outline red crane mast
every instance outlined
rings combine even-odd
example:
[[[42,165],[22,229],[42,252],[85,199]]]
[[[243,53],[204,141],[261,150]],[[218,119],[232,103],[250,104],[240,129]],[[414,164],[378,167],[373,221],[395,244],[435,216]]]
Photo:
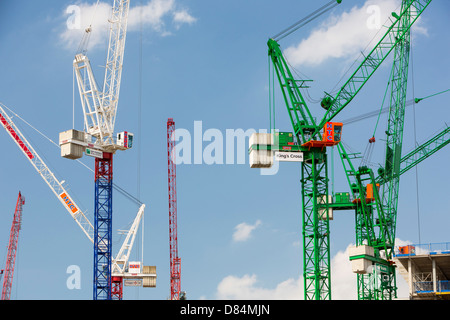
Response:
[[[2,291],[1,300],[10,300],[14,270],[16,254],[17,250],[18,244],[19,231],[21,227],[22,217],[22,207],[25,203],[25,200],[19,191],[15,212],[12,225],[10,233],[7,256],[6,266],[4,272],[4,278]]]
[[[180,300],[180,286],[181,264],[181,260],[178,256],[177,220],[177,203],[176,180],[175,147],[174,135],[175,129],[175,123],[172,118],[169,118],[167,122],[167,137],[168,159],[168,189],[169,211],[169,234],[170,256],[170,276],[171,296],[171,300]]]

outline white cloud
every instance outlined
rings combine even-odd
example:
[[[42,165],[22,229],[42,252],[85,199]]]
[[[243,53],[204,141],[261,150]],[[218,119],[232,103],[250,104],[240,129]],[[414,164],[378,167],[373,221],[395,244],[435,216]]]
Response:
[[[216,299],[237,300],[243,300],[247,299],[254,300],[304,300],[304,284],[302,275],[298,279],[290,278],[281,282],[273,288],[266,288],[260,284],[255,274],[251,275],[247,274],[241,277],[230,275],[226,277],[218,284],[216,294]],[[356,282],[357,276],[352,271],[351,263],[349,259],[348,249],[354,244],[350,244],[344,251],[340,251],[331,259],[331,292],[332,300],[353,300],[357,299],[357,286]],[[408,297],[408,285],[397,272],[398,298],[404,298]],[[397,239],[396,241],[397,245],[401,245],[407,242]]]
[[[182,10],[182,11],[175,12],[173,15],[173,18],[174,22],[181,24],[185,23],[190,24],[194,23],[197,19],[190,15],[186,10]]]
[[[273,289],[264,288],[258,285],[257,275],[244,275],[243,277],[227,276],[220,282],[217,288],[217,294],[216,292],[217,299],[232,300],[243,300],[247,299],[254,300],[298,300],[303,299],[303,281],[293,279],[289,279],[280,283]]]
[[[284,53],[288,61],[293,65],[297,67],[301,65],[309,65],[316,66],[332,58],[344,58],[353,60],[368,46],[369,50],[380,40],[386,29],[383,25],[392,23],[388,19],[394,11],[398,13],[400,10],[401,0],[367,0],[362,7],[355,6],[349,12],[344,12],[339,16],[334,15],[329,18],[317,29],[312,32],[309,37],[301,41],[298,45],[287,48]],[[414,26],[416,32],[427,35],[427,29],[421,25],[419,19]]]
[[[92,31],[90,36],[88,49],[91,49],[101,44],[107,46],[108,36],[108,20],[111,14],[111,4],[106,2],[92,3],[81,2],[80,4],[68,6],[64,11],[65,24],[60,35],[63,45],[72,50],[77,48],[85,32],[86,28],[92,25]],[[140,31],[141,25],[144,31],[149,29],[163,36],[171,35],[170,25],[177,29],[186,24],[193,24],[196,20],[186,9],[180,8],[175,0],[152,0],[141,6],[134,6],[130,8],[128,19],[128,32]]]
[[[246,222],[238,224],[235,228],[235,232],[233,234],[233,241],[238,242],[245,241],[249,239],[253,230],[257,228],[260,224],[261,226],[261,221],[259,220],[258,219],[254,225],[247,224]]]

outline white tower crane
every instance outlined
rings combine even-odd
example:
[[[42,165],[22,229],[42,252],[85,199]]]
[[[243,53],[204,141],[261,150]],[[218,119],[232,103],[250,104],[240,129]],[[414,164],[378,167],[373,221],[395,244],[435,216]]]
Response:
[[[125,131],[114,136],[114,131],[118,105],[126,37],[130,0],[114,0],[111,16],[109,20],[109,43],[102,91],[99,90],[90,62],[83,47],[76,55],[73,64],[74,70],[77,80],[84,117],[84,131],[70,130],[60,133],[61,156],[71,159],[77,159],[82,157],[84,152],[88,155],[95,157],[95,172],[94,261],[94,299],[102,298],[107,299],[120,298],[122,293],[122,283],[120,278],[112,278],[111,230],[112,226],[112,192],[113,170],[113,155],[118,150],[125,150],[131,148],[133,143],[133,134]],[[82,44],[86,46],[92,29],[88,26]]]
[[[66,158],[75,159],[81,157],[83,151],[92,156],[100,155],[99,151],[113,153],[117,150],[125,150],[132,147],[133,134],[126,132],[121,132],[114,136],[115,121],[116,119],[123,66],[127,25],[130,2],[129,0],[114,0],[111,17],[109,21],[110,26],[109,35],[109,43],[104,77],[103,90],[99,90],[89,59],[86,55],[86,49],[82,47],[75,56],[73,64],[78,86],[84,117],[84,134],[71,130],[60,134],[61,155]],[[86,30],[86,38],[92,30],[89,26]],[[87,41],[83,41],[85,47]]]
[[[64,182],[58,180],[54,174],[35,150],[12,120],[5,110],[7,107],[0,103],[0,123],[39,174],[47,184],[58,199],[78,225],[91,243],[94,243],[94,227],[80,207],[75,202],[64,187]],[[139,285],[145,287],[156,287],[156,267],[152,266],[143,266],[139,272],[136,272],[136,268],[129,268],[129,258],[134,242],[135,237],[144,213],[145,204],[141,204],[136,217],[131,228],[127,231],[125,240],[115,259],[112,259],[113,271],[113,276],[120,277],[125,280],[130,279],[134,281],[131,285]],[[134,262],[130,264],[134,266],[138,264]]]

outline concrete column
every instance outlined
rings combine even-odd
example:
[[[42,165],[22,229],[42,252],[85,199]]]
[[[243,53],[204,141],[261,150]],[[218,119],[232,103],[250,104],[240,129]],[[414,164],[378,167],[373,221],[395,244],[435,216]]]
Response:
[[[432,262],[432,270],[433,286],[433,290],[436,294],[437,290],[437,281],[436,264],[435,259],[431,258]]]
[[[413,267],[411,259],[408,259],[408,274],[409,290],[410,298],[412,298],[413,294],[413,271],[412,269]]]

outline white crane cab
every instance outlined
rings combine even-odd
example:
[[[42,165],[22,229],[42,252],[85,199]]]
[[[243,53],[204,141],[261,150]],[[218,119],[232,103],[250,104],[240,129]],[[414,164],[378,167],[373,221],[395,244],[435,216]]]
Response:
[[[118,146],[119,149],[123,150],[132,148],[134,136],[134,134],[133,134],[126,131],[118,133],[117,134],[117,138],[116,142]]]

